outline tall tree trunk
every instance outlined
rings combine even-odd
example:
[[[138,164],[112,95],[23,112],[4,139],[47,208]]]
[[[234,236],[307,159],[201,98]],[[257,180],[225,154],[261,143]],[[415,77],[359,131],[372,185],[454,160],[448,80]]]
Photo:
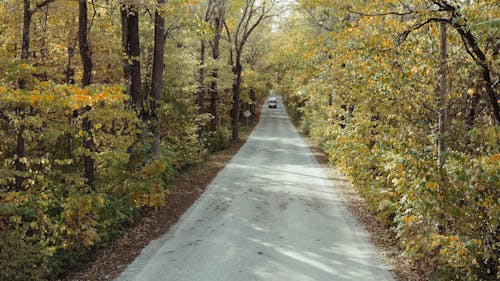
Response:
[[[144,99],[142,91],[141,78],[140,48],[139,29],[139,14],[137,8],[132,5],[128,5],[124,4],[121,8],[122,38],[122,46],[125,56],[123,63],[124,76],[126,84],[127,84],[126,93],[130,95],[132,104],[140,115],[144,118],[144,110],[143,105]]]
[[[141,79],[140,49],[139,30],[139,14],[137,8],[133,7],[129,9],[128,18],[128,34],[127,32],[128,40],[129,56],[132,62],[131,67],[131,91],[132,101],[138,111],[143,111],[143,103],[144,99],[142,94]]]
[[[438,164],[441,169],[444,167],[446,160],[445,162],[446,144],[447,118],[447,87],[447,76],[448,72],[447,67],[447,36],[446,23],[440,23],[440,70],[441,74],[439,88],[439,101],[438,106],[439,110],[438,123]]]
[[[151,95],[153,99],[153,109],[152,107],[153,115],[153,136],[152,159],[158,159],[160,152],[160,145],[161,137],[159,127],[159,123],[157,111],[158,109],[158,105],[161,100],[163,88],[164,59],[165,39],[165,19],[156,10],[155,17],[155,24],[154,47],[153,62]],[[165,4],[165,0],[158,0],[158,5],[159,7]]]
[[[91,52],[89,47],[88,38],[88,13],[87,0],[79,0],[79,20],[78,39],[80,54],[82,61],[83,70],[83,74],[81,83],[83,87],[90,85],[92,81],[92,71],[93,65],[91,57]]]
[[[206,54],[206,44],[204,39],[203,38],[200,42],[200,50],[199,73],[199,80],[198,99],[197,97],[198,103],[198,110],[199,114],[201,114],[205,113],[206,109],[205,108],[205,101],[204,103],[206,89],[205,84],[206,68],[205,70]],[[198,139],[201,145],[203,133],[204,127],[200,124],[198,128]]]
[[[31,10],[30,0],[24,0],[23,8],[24,12],[23,23],[22,38],[22,42],[21,59],[26,60],[29,58],[30,40],[30,30],[32,19],[33,12]]]
[[[30,31],[32,19],[33,14],[34,14],[41,9],[47,6],[56,0],[45,0],[39,3],[33,8],[31,8],[31,0],[23,0],[23,26],[22,35],[21,60],[28,60],[29,56],[30,46]]]
[[[237,51],[236,58],[236,64],[233,69],[233,73],[235,74],[236,78],[233,84],[233,94],[232,119],[232,140],[234,141],[239,138],[239,128],[240,106],[240,98],[242,79],[242,71],[243,69],[241,63],[241,53]]]
[[[210,113],[213,118],[210,124],[210,130],[214,132],[217,130],[218,118],[217,110],[218,90],[217,77],[218,79],[218,69],[214,68],[212,72],[212,76],[213,80],[210,87]],[[215,33],[213,42],[212,53],[212,58],[217,62],[219,58],[220,54],[220,42],[223,24],[221,18],[224,12],[223,7],[219,7],[218,11],[219,16],[214,17],[214,21]]]
[[[232,63],[233,69],[236,79],[233,84],[232,130],[232,139],[237,141],[239,134],[238,129],[240,113],[240,99],[242,79],[242,68],[241,59],[244,48],[247,41],[250,37],[253,31],[265,20],[271,17],[270,13],[272,9],[270,7],[266,8],[266,5],[261,5],[260,1],[251,0],[247,0],[241,10],[242,14],[238,22],[234,31],[234,36],[232,36],[226,23],[224,26],[228,35],[229,42],[234,45],[234,50],[236,54],[236,59],[235,64]],[[232,61],[232,53],[230,47],[230,60]]]
[[[88,13],[87,0],[79,0],[79,18],[78,41],[83,69],[83,74],[81,83],[82,87],[90,86],[92,79],[92,70],[93,66],[91,56],[88,40]],[[84,117],[82,121],[82,129],[85,133],[83,142],[83,146],[87,153],[92,153],[95,151],[92,131],[92,122],[88,117]],[[96,180],[95,173],[95,161],[92,155],[84,155],[83,159],[84,161],[84,172],[87,184],[93,189],[95,189],[95,184]],[[83,113],[87,113],[91,110],[91,106],[87,106],[83,109]]]
[[[500,108],[498,103],[498,99],[495,92],[493,84],[491,78],[491,76],[489,68],[487,64],[485,59],[483,64],[481,64],[483,77],[486,83],[486,91],[489,98],[490,103],[492,110],[494,120],[497,125],[500,124]]]

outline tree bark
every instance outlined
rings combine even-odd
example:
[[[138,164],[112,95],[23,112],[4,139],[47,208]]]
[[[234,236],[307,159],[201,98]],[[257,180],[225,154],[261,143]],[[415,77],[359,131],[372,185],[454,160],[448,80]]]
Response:
[[[486,84],[486,91],[489,98],[490,103],[495,122],[497,125],[500,124],[500,109],[494,88],[491,80],[491,76],[489,68],[487,65],[486,60],[483,61],[485,62],[481,64],[482,70],[483,79],[485,80]]]
[[[138,110],[142,110],[143,102],[142,90],[141,85],[141,75],[140,52],[139,27],[139,15],[138,11],[134,8],[133,10],[129,10],[128,23],[128,37],[129,55],[132,61],[131,68],[131,90],[132,100],[137,109]]]
[[[161,16],[157,10],[155,14],[155,26],[154,45],[153,62],[151,95],[153,99],[153,109],[152,107],[153,115],[153,134],[152,159],[158,159],[160,154],[160,148],[161,136],[159,128],[159,123],[157,111],[159,102],[161,101],[163,89],[163,76],[165,64],[164,63],[165,35],[165,19]],[[158,0],[158,6],[161,6],[165,4],[165,0]]]
[[[24,0],[23,5],[24,14],[23,21],[22,42],[21,59],[26,60],[29,58],[30,40],[30,29],[32,20],[32,16],[33,14],[31,10],[30,0]]]
[[[41,55],[42,63],[46,65],[48,58],[49,60],[49,52],[47,42],[47,31],[48,23],[49,11],[49,7],[45,5],[42,23],[42,30],[43,34],[41,40]],[[48,80],[47,74],[45,71],[44,76],[44,80]]]
[[[212,72],[212,76],[214,80],[215,81],[212,81],[210,88],[210,113],[212,117],[210,124],[210,131],[214,132],[217,131],[218,123],[217,101],[218,99],[218,85],[216,80],[218,77],[218,72],[216,69]]]
[[[83,69],[83,74],[81,84],[83,88],[90,85],[92,81],[92,71],[93,65],[91,57],[91,53],[88,40],[88,13],[87,0],[79,0],[79,19],[78,40]],[[88,155],[96,151],[95,150],[92,131],[92,122],[88,117],[84,117],[82,121],[82,129],[85,134],[83,142],[83,147],[86,153],[83,157],[84,163],[84,172],[87,184],[93,189],[95,189],[96,180],[95,171],[95,160],[92,155]],[[86,113],[91,111],[91,106],[87,105],[82,111]]]
[[[241,59],[245,45],[253,31],[266,19],[272,17],[271,12],[273,5],[268,6],[262,5],[257,1],[253,0],[246,0],[245,3],[244,8],[241,9],[242,15],[235,29],[233,39],[231,37],[227,24],[223,24],[228,34],[228,38],[231,43],[234,44],[234,49],[236,58],[235,63],[233,63],[232,56],[232,51],[230,47],[230,60],[233,67],[233,73],[235,74],[236,78],[233,84],[233,92],[232,123],[232,137],[233,141],[238,139],[239,131],[238,129],[240,113],[240,99],[242,79],[242,68]]]
[[[91,52],[89,47],[88,36],[88,13],[87,0],[79,0],[79,21],[78,38],[80,54],[82,61],[83,70],[83,74],[81,83],[84,88],[92,83],[92,71],[93,65],[91,57]]]
[[[23,23],[21,51],[21,60],[29,60],[30,42],[30,31],[32,20],[32,15],[42,8],[47,6],[56,0],[45,0],[39,3],[33,8],[31,8],[31,0],[23,0]]]
[[[125,54],[124,63],[124,75],[127,85],[127,91],[130,95],[132,104],[138,112],[138,114],[144,117],[143,106],[144,98],[142,93],[141,76],[140,50],[139,27],[139,14],[137,8],[132,5],[124,5],[121,10],[122,28],[122,45]]]
[[[492,81],[491,76],[491,72],[488,65],[486,57],[483,51],[479,47],[474,36],[469,32],[471,31],[466,31],[462,28],[458,29],[460,34],[467,39],[471,47],[473,52],[477,57],[475,60],[476,62],[481,68],[482,75],[485,82],[486,93],[487,93],[492,111],[493,116],[496,124],[500,124],[500,109],[494,87]]]

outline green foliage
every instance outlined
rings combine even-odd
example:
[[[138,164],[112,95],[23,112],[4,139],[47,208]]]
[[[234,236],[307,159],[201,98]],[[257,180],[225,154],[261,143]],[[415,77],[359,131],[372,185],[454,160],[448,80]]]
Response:
[[[164,144],[166,149],[171,152],[172,165],[177,169],[200,162],[206,154],[206,150],[202,143],[198,140],[198,134],[199,128],[203,126],[209,120],[209,116],[205,114],[200,115],[196,112],[196,108],[192,105],[195,101],[179,97],[174,93],[166,95],[165,104],[160,110],[159,116],[161,124],[161,128]]]
[[[0,272],[0,280],[43,280],[48,274],[50,270],[46,265],[49,264],[53,249],[51,241],[53,237],[53,225],[48,217],[43,217],[38,208],[43,207],[44,202],[39,202],[40,198],[30,198],[29,202],[25,194],[16,193],[18,194],[7,194],[2,197],[2,204],[0,208],[0,249],[0,265],[2,269]],[[10,197],[12,201],[5,203],[6,197]],[[26,204],[39,203],[32,207]],[[37,218],[43,219],[38,222]],[[43,233],[38,231],[43,229]]]
[[[211,153],[223,150],[229,147],[229,146],[231,142],[231,131],[225,128],[220,128],[218,131],[214,132],[208,132],[204,137],[207,149]]]

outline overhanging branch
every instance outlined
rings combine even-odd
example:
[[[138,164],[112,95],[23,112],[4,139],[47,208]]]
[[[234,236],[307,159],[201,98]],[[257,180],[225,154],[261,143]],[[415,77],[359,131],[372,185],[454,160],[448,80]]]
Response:
[[[403,32],[399,35],[399,38],[397,44],[398,46],[405,42],[409,35],[413,32],[425,26],[430,23],[434,22],[438,22],[451,23],[451,21],[450,19],[440,18],[430,18],[425,21],[421,23],[419,23],[415,25],[409,29]]]

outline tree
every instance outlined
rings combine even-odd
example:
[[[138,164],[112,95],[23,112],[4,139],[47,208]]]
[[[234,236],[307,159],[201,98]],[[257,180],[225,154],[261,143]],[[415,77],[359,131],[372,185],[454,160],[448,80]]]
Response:
[[[88,87],[92,82],[92,69],[93,67],[91,55],[91,51],[89,47],[88,34],[90,28],[88,22],[88,13],[87,0],[79,0],[79,12],[78,39],[79,47],[83,68],[83,74],[81,83],[82,87]],[[87,153],[83,158],[84,164],[85,177],[89,186],[93,189],[95,189],[96,180],[95,173],[95,160],[91,154],[95,151],[92,130],[92,122],[86,115],[82,121],[82,129],[85,133],[83,142],[83,146]],[[92,109],[90,105],[88,105],[84,108],[83,113],[87,113]]]
[[[83,74],[81,83],[83,87],[89,86],[92,82],[92,69],[93,67],[91,55],[91,51],[89,47],[88,36],[89,27],[88,24],[88,13],[87,0],[79,0],[79,12],[78,35],[78,42],[83,68]]]
[[[125,55],[123,62],[124,66],[124,77],[127,84],[127,88],[126,92],[130,95],[132,104],[141,116],[144,114],[143,104],[144,100],[141,84],[141,64],[140,57],[141,51],[140,47],[139,26],[139,9],[138,4],[134,3],[132,0],[131,3],[125,2],[122,5],[121,9],[122,31],[122,45]]]
[[[226,10],[227,0],[214,0],[215,2],[214,8],[213,23],[214,32],[213,37],[212,44],[212,57],[215,62],[219,61],[220,51],[220,42],[224,25],[225,17]],[[218,69],[214,68],[212,71],[212,77],[213,79],[210,86],[210,114],[212,115],[212,119],[210,125],[210,130],[213,132],[217,131],[218,118],[217,107],[217,102],[219,94],[218,91],[218,85],[217,80],[218,76]]]
[[[391,11],[373,14],[376,16],[386,16],[391,15],[405,17],[412,15],[422,14],[425,17],[415,23],[409,28],[400,34],[399,44],[403,43],[409,35],[411,33],[426,26],[431,23],[440,22],[449,25],[454,28],[459,35],[466,52],[473,60],[476,65],[481,68],[481,74],[485,83],[486,95],[489,100],[490,106],[494,120],[497,124],[500,124],[500,109],[497,96],[491,75],[490,63],[487,58],[484,51],[478,43],[477,39],[468,23],[468,19],[462,12],[467,4],[462,4],[456,1],[440,0],[425,1],[428,5],[424,8],[420,10],[416,7],[409,5],[402,5],[405,12]],[[357,13],[363,16],[368,16],[368,14],[362,13]]]
[[[27,60],[29,59],[30,43],[30,32],[32,20],[33,15],[44,7],[45,7],[56,0],[45,0],[37,4],[32,8],[31,5],[31,0],[23,0],[23,10],[24,12],[23,21],[22,40],[21,59]]]
[[[220,42],[222,34],[227,0],[208,0],[206,9],[203,21],[210,26],[213,32],[213,38],[209,41],[212,52],[212,58],[216,65],[219,59],[220,53]],[[206,60],[206,55],[207,39],[203,37],[200,41],[200,59],[199,80],[198,105],[200,114],[205,113],[205,95],[207,91],[206,82],[205,82],[207,73]],[[211,80],[208,91],[210,94],[209,100],[210,100],[209,112],[212,116],[210,123],[210,131],[215,132],[217,129],[217,125],[218,115],[217,110],[218,90],[217,86],[218,82],[218,72],[217,65],[211,71]]]
[[[159,122],[157,114],[159,104],[161,100],[163,89],[163,74],[165,66],[164,61],[165,43],[166,37],[165,24],[165,20],[161,14],[161,9],[165,4],[165,0],[158,0],[158,6],[155,12],[155,19],[154,50],[153,59],[152,82],[151,94],[153,106],[152,110],[154,119],[153,130],[153,136],[152,159],[158,159],[160,151],[160,141],[161,139],[159,127]]]
[[[225,25],[229,41],[231,42],[234,53],[234,58],[232,52],[230,60],[235,78],[233,85],[233,104],[231,113],[232,121],[232,139],[237,141],[239,134],[240,104],[243,66],[242,63],[243,53],[248,39],[258,26],[264,21],[274,16],[273,13],[277,3],[273,1],[244,0],[241,4],[242,6],[237,6],[236,9],[240,9],[241,13],[237,13],[236,23],[236,27],[231,31],[227,24]]]
[[[205,108],[204,101],[206,89],[205,85],[206,67],[206,39],[201,37],[200,44],[199,70],[199,80],[198,103],[198,109],[200,114],[205,113]],[[214,9],[213,4],[213,0],[209,0],[207,3],[207,6],[203,20],[205,23],[209,21]],[[200,137],[202,130],[200,127]]]
[[[432,2],[451,15],[450,18],[433,19],[429,19],[426,21],[439,21],[444,22],[452,26],[459,34],[467,52],[477,65],[481,68],[482,78],[484,79],[485,83],[486,92],[490,102],[492,113],[497,124],[500,124],[500,109],[496,92],[491,76],[491,72],[487,58],[484,52],[478,43],[476,37],[472,32],[470,28],[467,24],[467,19],[461,12],[462,8],[460,5],[446,0],[442,0],[440,1],[432,1]]]

